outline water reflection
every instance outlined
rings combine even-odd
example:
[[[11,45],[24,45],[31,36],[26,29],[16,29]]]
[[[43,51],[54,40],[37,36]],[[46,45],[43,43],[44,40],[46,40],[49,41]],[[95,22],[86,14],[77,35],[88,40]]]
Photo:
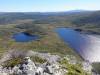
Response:
[[[78,53],[86,60],[90,60],[88,61],[93,62],[100,61],[100,38],[95,37],[95,36],[90,35],[80,34],[79,32],[72,30],[74,29],[66,28],[57,28],[56,31],[61,38],[62,39],[63,39],[65,43],[67,43]]]

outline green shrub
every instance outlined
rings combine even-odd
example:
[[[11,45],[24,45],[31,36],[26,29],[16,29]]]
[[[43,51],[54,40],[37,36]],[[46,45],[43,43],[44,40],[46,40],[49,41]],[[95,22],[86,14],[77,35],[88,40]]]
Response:
[[[46,59],[42,59],[41,57],[36,56],[32,56],[31,58],[33,62],[42,63],[46,62]]]
[[[13,59],[3,62],[5,63],[1,66],[6,67],[14,67],[14,66],[19,64],[23,61],[22,60],[21,58],[13,58]]]

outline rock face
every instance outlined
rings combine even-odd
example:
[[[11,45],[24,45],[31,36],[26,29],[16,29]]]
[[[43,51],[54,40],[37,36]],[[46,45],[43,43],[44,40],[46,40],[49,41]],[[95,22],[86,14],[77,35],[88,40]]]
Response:
[[[87,72],[87,73],[91,73],[93,68],[91,63],[87,62],[89,61],[85,61],[82,63],[83,69],[83,70]]]
[[[37,56],[47,60],[48,61],[52,63],[53,63],[59,60],[60,58],[60,56],[56,55],[52,55],[49,53],[43,53],[35,52],[31,50],[26,51],[22,50],[8,50],[8,52],[7,52],[2,56],[0,60],[0,64],[4,62],[13,58],[19,57],[23,57],[21,58],[26,57]]]
[[[62,67],[57,63],[49,63],[49,62],[39,65],[41,66],[36,66],[34,62],[29,58],[31,57],[25,57],[22,63],[17,65],[12,68],[8,67],[10,68],[3,68],[1,65],[0,70],[0,75],[63,75],[68,71],[66,69],[62,69]]]

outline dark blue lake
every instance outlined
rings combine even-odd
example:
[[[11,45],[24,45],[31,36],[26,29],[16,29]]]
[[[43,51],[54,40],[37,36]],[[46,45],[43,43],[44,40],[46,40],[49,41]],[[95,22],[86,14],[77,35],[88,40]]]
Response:
[[[13,35],[13,40],[14,38],[16,42],[28,42],[33,40],[37,40],[39,37],[36,35],[31,35],[27,33],[25,33],[21,32],[23,33],[18,33]]]
[[[80,33],[72,29],[68,28],[59,28],[57,29],[56,30],[56,31],[62,40],[64,40],[64,42],[69,44],[72,48],[76,49],[77,51],[81,53],[81,51],[80,51],[82,47],[82,49],[87,46],[84,45],[87,45],[87,40],[86,36],[81,35]]]
[[[90,61],[91,62],[98,62],[99,61],[100,63],[100,38],[97,37],[92,35],[82,34],[81,33],[74,30],[75,29],[65,28],[57,28],[56,31],[58,35],[65,43],[69,44],[69,46],[75,50],[78,54],[86,60]]]

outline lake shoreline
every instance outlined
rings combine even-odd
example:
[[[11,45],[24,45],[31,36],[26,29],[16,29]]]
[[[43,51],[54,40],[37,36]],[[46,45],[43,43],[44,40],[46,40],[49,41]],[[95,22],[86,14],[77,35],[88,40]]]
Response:
[[[70,28],[58,28],[56,31],[59,36],[64,42],[69,44],[69,46],[75,50],[83,59],[87,61],[88,60],[90,62],[100,62],[99,56],[100,57],[99,55],[100,51],[99,52],[100,46],[99,48],[100,42],[100,38],[89,34],[83,34],[74,30]]]

